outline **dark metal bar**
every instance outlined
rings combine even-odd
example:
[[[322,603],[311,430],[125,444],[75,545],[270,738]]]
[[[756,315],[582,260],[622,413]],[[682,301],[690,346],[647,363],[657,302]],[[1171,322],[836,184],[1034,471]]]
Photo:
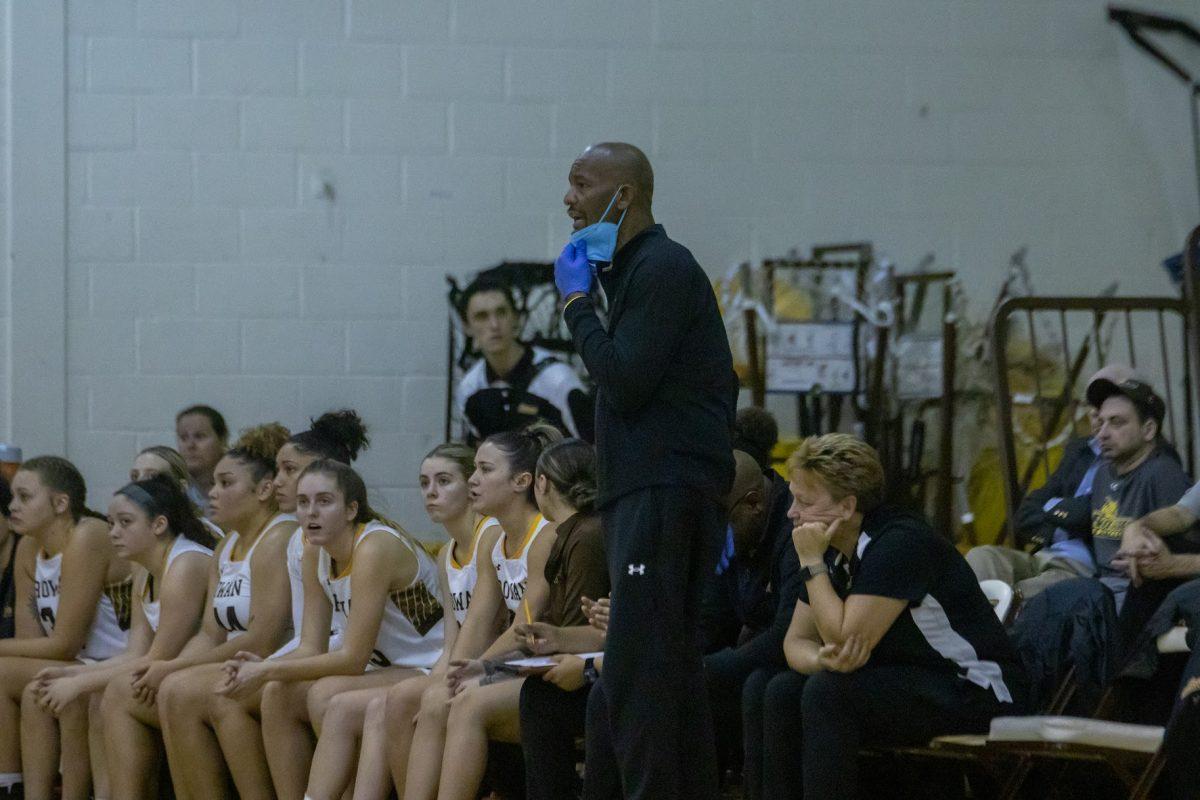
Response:
[[[1196,456],[1194,400],[1198,399],[1196,381],[1200,381],[1200,346],[1197,346],[1196,338],[1200,333],[1200,296],[1196,272],[1200,267],[1197,263],[1197,249],[1200,245],[1200,226],[1196,226],[1189,235],[1185,244],[1183,262],[1183,295],[1181,302],[1185,305],[1184,320],[1184,344],[1188,354],[1185,363],[1185,416],[1188,435],[1188,469],[1193,475],[1196,465]]]
[[[1043,389],[1041,380],[1040,357],[1033,309],[1027,309],[1026,313],[1029,329],[1031,356],[1035,387],[1035,394],[1034,407],[1037,411],[1039,421],[1041,428],[1041,440],[1040,445],[1041,457],[1046,475],[1049,476],[1051,469],[1048,458],[1049,440],[1051,436],[1051,432],[1047,425],[1047,418],[1043,405]]]
[[[957,357],[957,319],[953,313],[944,314],[942,335],[943,347],[943,389],[941,399],[939,445],[939,464],[935,499],[936,507],[936,519],[939,531],[948,538],[954,539],[953,518],[953,485],[954,479],[953,438]]]
[[[1166,340],[1165,326],[1163,313],[1161,309],[1156,315],[1157,319],[1165,387],[1167,418],[1169,423],[1170,439],[1176,442],[1178,431],[1175,424],[1174,407],[1170,362]]]
[[[1182,298],[1165,296],[1109,297],[1046,296],[1009,297],[999,305],[998,310],[1004,310],[1005,316],[1011,316],[1015,311],[1028,309],[1039,310],[1054,310],[1096,312],[1102,315],[1106,312],[1121,311],[1125,309],[1154,311],[1160,309],[1185,313],[1187,305]]]
[[[1133,42],[1178,77],[1188,83],[1193,83],[1193,78],[1186,69],[1143,35],[1140,29],[1145,29],[1171,32],[1200,44],[1200,32],[1183,19],[1147,13],[1143,11],[1109,6],[1109,19],[1122,27]]]
[[[1003,432],[1013,430],[1013,418],[1007,354],[1007,326],[1009,306],[1001,303],[993,317],[990,335],[997,392],[998,412],[999,451],[1002,473],[1002,478],[1008,509],[1004,525],[1007,530],[1007,539],[1015,543],[1016,535],[1013,514],[1021,496],[1017,480],[1017,463],[1014,437]]]
[[[763,265],[766,288],[764,301],[764,305],[768,313],[774,320],[775,316],[775,262],[768,260]]]
[[[1060,337],[1063,354],[1064,383],[1063,388],[1063,396],[1067,398],[1068,418],[1073,426],[1075,421],[1075,415],[1078,405],[1078,400],[1075,393],[1073,380],[1068,385],[1067,381],[1070,376],[1072,362],[1069,345],[1069,333],[1066,318],[1066,311],[1059,309]]]
[[[1137,360],[1133,329],[1131,318],[1132,311],[1127,308],[1124,311],[1124,315],[1127,338],[1127,346],[1130,362],[1130,367],[1137,369]]]
[[[454,379],[455,346],[453,310],[448,318],[448,341],[447,386],[445,408],[445,420],[444,433],[445,441],[452,441],[452,411],[453,407]]]
[[[752,403],[756,407],[762,408],[765,403],[765,375],[760,361],[759,340],[757,325],[757,315],[755,309],[743,309],[744,326],[747,345],[747,356]]]

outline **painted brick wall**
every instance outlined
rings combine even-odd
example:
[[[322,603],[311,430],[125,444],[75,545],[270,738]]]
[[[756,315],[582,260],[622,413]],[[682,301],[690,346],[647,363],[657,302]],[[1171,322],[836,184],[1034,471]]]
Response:
[[[418,531],[428,528],[413,488],[418,459],[440,436],[444,398],[445,272],[466,273],[505,258],[551,258],[570,230],[560,203],[569,162],[589,142],[620,137],[646,148],[657,168],[657,216],[716,275],[731,263],[821,241],[869,238],[904,266],[933,250],[940,265],[964,273],[978,309],[988,307],[1012,251],[1027,243],[1041,291],[1074,291],[1119,277],[1129,290],[1163,291],[1156,263],[1182,240],[1163,199],[1161,179],[1133,120],[1117,63],[1122,42],[1099,0],[551,0],[70,0],[68,5],[69,449],[100,499],[121,480],[136,447],[171,440],[172,412],[193,400],[217,404],[237,427],[272,418],[294,427],[328,407],[350,404],[363,411],[376,436],[361,464],[387,508]],[[1184,2],[1162,2],[1161,8],[1185,12]]]
[[[9,246],[7,225],[0,225],[0,253],[5,254],[0,260],[0,331],[7,331],[10,323],[10,261],[7,256]],[[11,398],[7,387],[11,379],[10,372],[9,343],[0,343],[0,433],[9,429]],[[8,0],[0,0],[0,92],[7,93],[9,84],[8,21]],[[7,215],[9,204],[9,158],[0,158],[0,215]],[[9,109],[7,103],[0,103],[0,153],[7,154],[9,150],[7,138]]]

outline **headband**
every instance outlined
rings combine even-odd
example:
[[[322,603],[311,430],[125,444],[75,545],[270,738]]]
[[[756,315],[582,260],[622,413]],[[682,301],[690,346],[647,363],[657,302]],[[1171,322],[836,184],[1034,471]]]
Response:
[[[132,483],[118,490],[117,494],[124,494],[140,506],[148,513],[154,514],[156,505],[157,505],[154,499],[144,488]]]

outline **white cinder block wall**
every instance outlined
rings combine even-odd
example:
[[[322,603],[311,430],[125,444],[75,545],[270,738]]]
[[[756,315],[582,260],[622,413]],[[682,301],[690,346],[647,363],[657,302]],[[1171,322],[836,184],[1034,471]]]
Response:
[[[68,451],[88,477],[97,505],[121,482],[137,447],[172,440],[172,414],[191,401],[213,402],[235,427],[276,418],[293,428],[330,406],[353,405],[373,427],[374,447],[361,463],[384,506],[417,531],[429,528],[413,488],[419,456],[441,438],[444,398],[445,272],[463,274],[508,258],[552,258],[570,230],[560,202],[571,158],[592,141],[621,137],[644,147],[657,168],[657,215],[715,276],[732,263],[822,241],[868,238],[906,267],[928,252],[966,277],[976,309],[987,309],[1012,251],[1026,243],[1041,291],[1081,291],[1119,277],[1129,291],[1166,291],[1157,263],[1183,239],[1164,198],[1163,175],[1138,132],[1118,66],[1118,48],[1128,46],[1107,21],[1101,0],[537,0],[67,0],[68,276]],[[1158,7],[1188,14],[1187,2],[1162,2]]]
[[[0,344],[0,432],[10,432],[10,390],[11,382],[10,355],[11,281],[9,225],[4,223],[0,228],[0,272],[0,329],[6,341]],[[0,94],[8,94],[10,67],[9,0],[0,0]],[[0,158],[0,213],[7,217],[10,205],[8,201],[9,195],[11,158]],[[9,103],[0,101],[0,153],[9,156]]]

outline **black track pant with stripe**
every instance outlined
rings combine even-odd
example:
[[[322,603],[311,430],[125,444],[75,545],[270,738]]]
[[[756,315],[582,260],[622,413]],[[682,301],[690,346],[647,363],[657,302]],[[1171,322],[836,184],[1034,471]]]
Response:
[[[715,748],[698,635],[698,613],[704,580],[713,572],[726,525],[725,513],[712,495],[687,487],[651,487],[622,496],[601,510],[612,589],[612,608],[600,683],[590,698],[587,735],[589,761],[584,796],[590,800],[608,800],[613,796],[611,776],[599,773],[605,763],[614,764],[626,800],[715,800],[718,794]],[[592,754],[611,749],[611,762],[597,754],[594,770]]]
[[[992,717],[1018,712],[1012,703],[1001,703],[991,691],[947,673],[918,666],[900,665],[867,666],[852,673],[819,672],[803,682],[802,712],[803,738],[803,783],[805,800],[860,800],[858,753],[863,745],[923,745],[937,735],[987,733]]]

